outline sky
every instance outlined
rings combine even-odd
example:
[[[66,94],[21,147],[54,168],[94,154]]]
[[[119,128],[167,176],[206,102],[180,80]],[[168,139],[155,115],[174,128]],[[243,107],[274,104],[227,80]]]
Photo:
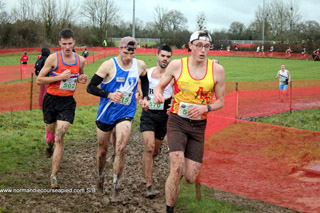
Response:
[[[224,29],[229,29],[231,23],[235,21],[241,22],[247,26],[255,19],[255,13],[258,7],[263,5],[263,0],[241,0],[243,1],[235,0],[135,0],[135,17],[141,20],[145,23],[150,22],[154,22],[154,8],[158,5],[169,10],[177,10],[183,13],[188,20],[187,24],[188,30],[193,31],[197,30],[197,26],[196,22],[198,14],[201,12],[205,13],[207,19],[206,24],[206,28],[210,31],[214,31]],[[313,20],[320,22],[320,15],[319,11],[320,5],[320,0],[296,0],[298,4],[302,17],[302,21]],[[133,15],[133,0],[113,0],[119,9],[119,15],[121,16],[122,20],[131,22]],[[17,5],[17,1],[7,1],[7,8],[11,8]],[[79,4],[88,0],[70,0]],[[273,1],[271,0],[265,0],[266,4]],[[290,0],[284,0],[285,2]]]

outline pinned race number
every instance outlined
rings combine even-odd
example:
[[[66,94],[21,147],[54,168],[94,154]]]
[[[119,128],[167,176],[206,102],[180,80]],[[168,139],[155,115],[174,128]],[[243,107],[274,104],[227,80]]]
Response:
[[[180,102],[179,107],[178,114],[180,117],[189,118],[188,114],[188,110],[191,108],[195,106],[199,106],[201,105],[186,103],[184,102]],[[201,115],[198,116],[192,119],[200,119],[201,117]]]
[[[61,79],[60,86],[59,88],[63,90],[65,90],[74,91],[76,87],[77,79],[78,78],[68,78],[70,79],[62,80]]]
[[[130,105],[132,99],[133,93],[134,92],[122,91],[117,91],[122,93],[122,97],[119,103],[123,105]]]
[[[149,109],[154,110],[164,110],[164,103],[158,104],[157,105],[154,101],[154,97],[150,97],[149,104]]]

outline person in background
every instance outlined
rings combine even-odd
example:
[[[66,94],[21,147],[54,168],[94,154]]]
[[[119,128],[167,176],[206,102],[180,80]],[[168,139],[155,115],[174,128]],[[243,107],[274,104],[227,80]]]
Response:
[[[45,63],[45,62],[50,54],[50,49],[46,47],[43,47],[41,51],[41,57],[36,61],[35,66],[35,75],[38,76]],[[43,104],[43,98],[46,93],[46,92],[48,85],[49,84],[41,84],[40,87],[39,97],[38,99],[39,101],[39,105],[42,110]]]
[[[29,58],[28,57],[27,52],[24,52],[24,56],[23,54],[20,59],[21,64],[27,64]]]
[[[285,96],[287,96],[288,85],[290,84],[291,80],[291,76],[289,71],[285,69],[285,65],[283,64],[282,63],[281,68],[278,72],[276,76],[277,80],[279,77],[279,96],[281,101],[283,101]]]

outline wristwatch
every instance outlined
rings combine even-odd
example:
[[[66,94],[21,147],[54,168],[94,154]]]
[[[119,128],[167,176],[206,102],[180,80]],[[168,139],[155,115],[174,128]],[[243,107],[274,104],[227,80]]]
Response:
[[[211,110],[211,106],[209,105],[207,105],[208,112],[212,111]]]

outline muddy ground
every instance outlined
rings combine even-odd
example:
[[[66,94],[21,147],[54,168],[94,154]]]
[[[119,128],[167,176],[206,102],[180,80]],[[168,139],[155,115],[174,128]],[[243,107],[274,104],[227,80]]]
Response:
[[[167,149],[163,146],[161,154],[155,158],[155,167],[153,175],[155,189],[161,191],[160,195],[153,199],[144,198],[145,188],[145,182],[143,177],[141,160],[143,149],[143,145],[139,132],[133,132],[126,151],[126,161],[122,180],[121,181],[121,191],[124,201],[116,205],[110,202],[111,197],[112,175],[112,166],[110,162],[107,163],[105,171],[105,193],[101,194],[95,191],[96,177],[96,138],[84,139],[81,141],[67,142],[67,144],[64,157],[58,177],[59,184],[61,189],[65,190],[64,193],[27,193],[23,192],[15,193],[0,193],[0,212],[165,212],[164,186],[169,170]],[[27,172],[17,172],[9,175],[12,179],[13,186],[7,187],[14,189],[49,189],[49,176],[51,168],[51,159],[44,158],[35,164],[37,171]],[[239,196],[216,189],[212,189],[212,198],[235,205],[239,207],[239,212],[295,212],[295,211],[270,204]],[[109,147],[107,158],[111,156],[113,148]],[[175,212],[187,212],[183,210]]]

